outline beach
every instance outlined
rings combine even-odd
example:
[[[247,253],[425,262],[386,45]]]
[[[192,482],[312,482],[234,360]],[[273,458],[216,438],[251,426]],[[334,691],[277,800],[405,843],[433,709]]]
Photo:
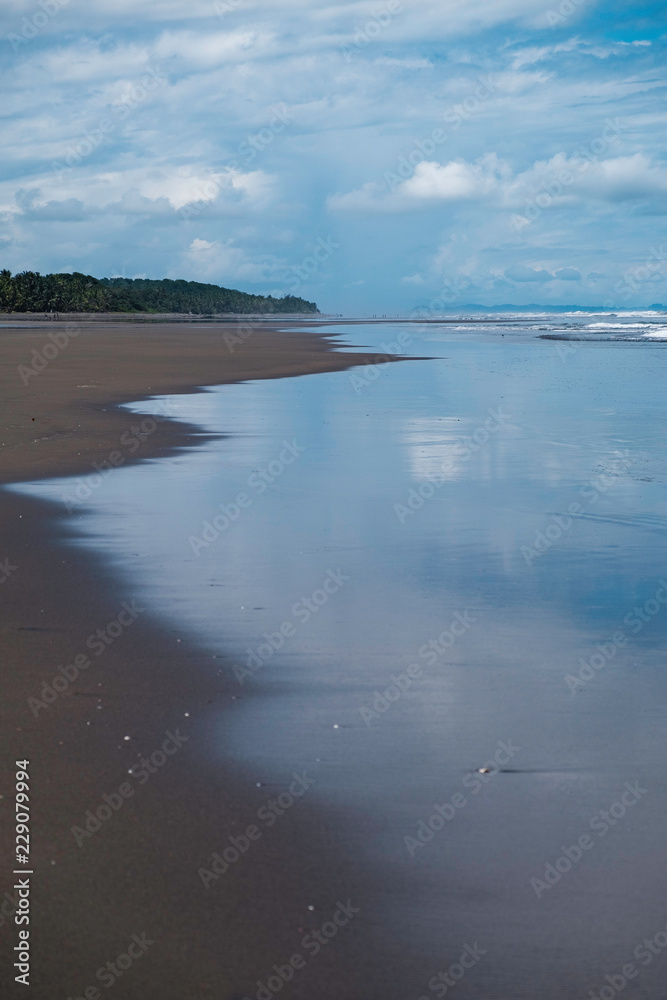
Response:
[[[2,711],[4,787],[13,787],[13,760],[30,760],[32,819],[31,994],[36,1000],[84,996],[87,988],[106,991],[114,980],[95,978],[98,969],[126,952],[134,934],[153,942],[115,991],[125,998],[233,997],[238,985],[295,953],[294,929],[308,920],[313,899],[322,921],[352,894],[354,860],[344,862],[322,816],[305,799],[263,843],[253,843],[252,865],[230,867],[221,886],[204,886],[198,873],[235,833],[242,835],[270,795],[212,754],[214,715],[230,703],[237,686],[199,669],[211,656],[177,639],[142,611],[123,612],[132,602],[121,582],[100,561],[67,546],[69,514],[3,491],[0,495],[1,552],[11,568],[2,589],[4,648],[11,670],[5,678]],[[127,461],[142,461],[198,444],[199,429],[165,421],[152,428],[135,454],[124,454],[120,440],[138,421],[115,405],[156,393],[192,392],[201,385],[338,370],[363,362],[363,356],[331,352],[329,340],[309,331],[285,331],[280,324],[260,324],[229,350],[223,339],[236,326],[76,323],[80,330],[40,374],[23,383],[17,368],[34,362],[33,348],[42,354],[51,334],[66,331],[66,322],[34,325],[23,320],[18,329],[0,330],[2,394],[8,411],[3,437],[2,482],[65,474],[87,476],[119,449]],[[169,732],[184,742],[130,805],[113,813],[97,836],[86,838],[86,813],[103,805],[128,779],[126,735],[139,734],[143,752],[159,752]],[[93,661],[47,706],[33,714],[27,699],[41,700],[44,685],[83,653]],[[132,623],[98,662],[86,644],[87,638],[119,618]],[[11,902],[3,895],[4,982],[13,982]],[[5,817],[3,840],[8,858],[14,838],[13,817]],[[326,980],[329,956],[321,954],[316,972]],[[12,895],[12,872],[5,866],[2,889]],[[368,970],[368,960],[352,948],[351,961]],[[85,831],[79,842],[72,834],[73,825]],[[13,983],[17,997],[25,987]]]
[[[31,784],[31,991],[35,997],[205,998],[418,1000],[454,989],[459,1000],[567,1000],[627,979],[626,997],[660,997],[660,960],[642,961],[642,940],[658,940],[664,926],[661,857],[667,790],[653,763],[665,754],[663,499],[667,470],[661,454],[661,317],[648,314],[642,321],[541,315],[416,322],[90,323],[50,360],[43,348],[74,320],[2,330],[4,397],[12,401],[1,502],[4,632],[13,668],[5,696],[5,761],[28,759]],[[24,379],[34,349],[49,363]],[[17,928],[5,919],[3,944],[14,947]],[[12,873],[5,872],[6,902],[11,910]],[[638,977],[621,974],[634,961]]]

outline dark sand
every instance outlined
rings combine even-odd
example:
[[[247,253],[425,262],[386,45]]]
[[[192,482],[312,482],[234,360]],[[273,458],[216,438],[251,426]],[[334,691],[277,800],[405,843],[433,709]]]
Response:
[[[11,954],[19,936],[11,918],[0,925],[3,960],[0,993],[44,1000],[104,996],[135,1000],[228,1000],[258,993],[256,984],[298,951],[304,933],[330,919],[339,900],[362,908],[338,939],[295,974],[283,995],[311,1000],[401,996],[392,967],[397,957],[404,977],[411,961],[379,933],[382,902],[364,871],[363,856],[348,847],[345,816],[320,811],[307,796],[207,890],[197,871],[254,821],[258,808],[281,789],[256,788],[252,774],[238,772],[221,758],[214,734],[223,713],[234,709],[235,680],[215,671],[221,663],[143,614],[52,703],[35,717],[26,703],[85,647],[87,637],[113,620],[131,596],[102,560],[63,544],[77,522],[54,506],[0,491],[0,557],[17,568],[0,587],[4,647],[2,721],[3,862],[0,896],[12,888],[14,760],[30,759],[32,833],[31,986],[15,985]],[[70,344],[42,373],[23,384],[16,370],[64,324],[27,322],[19,329],[0,329],[0,382],[4,407],[1,483],[71,474],[88,474],[117,447],[121,434],[138,419],[114,405],[156,394],[191,392],[201,385],[337,370],[370,361],[362,354],[332,353],[330,343],[305,326],[293,333],[264,322],[230,354],[221,334],[231,326],[85,323]],[[167,729],[189,737],[179,751],[128,800],[79,848],[70,830],[129,779],[128,768],[161,746]],[[134,456],[143,461],[197,442],[197,428],[163,422]],[[125,951],[135,933],[155,943],[107,990],[95,972]]]

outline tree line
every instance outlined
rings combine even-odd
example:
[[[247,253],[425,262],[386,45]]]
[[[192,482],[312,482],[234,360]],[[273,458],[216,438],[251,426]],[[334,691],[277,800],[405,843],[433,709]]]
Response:
[[[226,313],[242,314],[301,313],[318,313],[317,304],[289,294],[280,298],[251,294],[215,285],[191,281],[164,279],[96,278],[78,272],[42,275],[38,272],[26,271],[13,275],[6,269],[0,271],[0,312],[121,312],[172,313],[204,315]]]

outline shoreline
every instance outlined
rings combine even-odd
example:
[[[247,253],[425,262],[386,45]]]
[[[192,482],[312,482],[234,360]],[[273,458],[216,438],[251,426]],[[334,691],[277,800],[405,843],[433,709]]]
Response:
[[[104,460],[137,418],[119,409],[120,405],[156,396],[195,393],[211,386],[258,379],[286,377],[343,370],[372,363],[376,355],[333,350],[339,345],[334,335],[313,332],[309,323],[298,329],[287,329],[281,324],[245,325],[234,333],[213,323],[184,332],[180,325],[165,324],[137,327],[83,321],[74,325],[63,322],[0,331],[0,392],[11,410],[0,441],[0,484],[93,472],[93,462]],[[169,421],[162,423],[132,462],[160,456],[165,450],[194,443],[201,429]],[[407,360],[386,355],[386,362]]]
[[[365,900],[353,933],[296,975],[289,991],[293,997],[363,995],[369,983],[385,997],[394,996],[390,957],[376,939],[379,914],[367,905],[372,895],[362,853],[350,853],[340,832],[348,821],[307,794],[256,845],[245,833],[276,788],[258,787],[253,773],[226,760],[220,726],[240,697],[227,663],[142,611],[101,554],[91,554],[69,544],[76,535],[77,518],[47,502],[0,490],[0,556],[14,568],[1,589],[7,670],[3,706],[3,785],[13,788],[15,759],[31,761],[31,995],[37,1000],[82,996],[103,984],[95,973],[127,950],[134,934],[153,942],[117,984],[117,995],[129,1000],[158,995],[166,1000],[255,996],[257,985],[298,951],[303,933],[330,919],[339,902]],[[2,439],[2,484],[91,472],[94,462],[104,461],[138,416],[120,410],[117,404],[156,395],[196,392],[206,385],[341,370],[373,360],[360,353],[333,353],[333,337],[264,325],[229,353],[216,329],[188,331],[186,349],[182,327],[105,328],[105,324],[82,324],[80,334],[39,374],[22,384],[16,369],[45,339],[44,327],[0,333],[0,382],[13,413]],[[160,424],[128,463],[170,454],[203,440],[200,428],[169,420]],[[205,888],[199,869],[211,870],[214,855],[230,847],[231,837],[248,852]],[[0,925],[3,959],[2,978],[21,996],[11,968],[19,931],[10,919]],[[94,636],[120,620],[123,631],[96,656]],[[3,824],[4,860],[13,856],[13,816]],[[162,759],[142,782],[136,762]],[[15,878],[4,863],[1,893],[11,893]],[[159,752],[169,739],[170,756]]]

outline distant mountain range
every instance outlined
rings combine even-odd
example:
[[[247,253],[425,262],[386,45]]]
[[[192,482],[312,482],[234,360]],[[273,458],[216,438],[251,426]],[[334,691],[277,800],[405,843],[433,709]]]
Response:
[[[38,272],[27,271],[14,275],[7,269],[0,271],[0,312],[127,312],[198,314],[266,314],[319,313],[316,304],[291,295],[280,298],[250,294],[216,285],[191,281],[163,279],[97,278],[77,272],[42,275]]]
[[[502,304],[489,306],[477,304],[464,304],[451,311],[458,315],[464,312],[488,312],[492,313],[509,311],[514,312],[545,312],[568,313],[576,312],[599,313],[654,310],[667,310],[667,306],[660,303],[654,303],[649,306],[643,305],[631,305],[615,306],[570,304],[572,305],[557,305],[535,303],[526,305]]]

